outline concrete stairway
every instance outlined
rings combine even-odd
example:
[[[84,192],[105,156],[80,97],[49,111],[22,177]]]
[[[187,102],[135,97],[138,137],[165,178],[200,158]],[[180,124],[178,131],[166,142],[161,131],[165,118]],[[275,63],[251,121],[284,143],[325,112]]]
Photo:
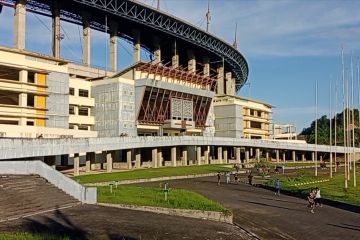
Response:
[[[36,175],[0,175],[0,222],[12,219],[20,218],[38,213],[72,206],[80,204],[80,202],[76,199],[67,194],[50,183],[47,180]]]

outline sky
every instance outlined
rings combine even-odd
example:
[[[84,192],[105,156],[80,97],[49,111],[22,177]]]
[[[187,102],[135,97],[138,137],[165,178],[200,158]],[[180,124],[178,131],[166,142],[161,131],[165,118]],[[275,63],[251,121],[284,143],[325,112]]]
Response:
[[[342,107],[341,58],[341,48],[344,48],[345,69],[346,75],[350,77],[350,56],[353,55],[355,72],[360,50],[360,1],[354,0],[210,0],[211,17],[210,32],[232,44],[234,40],[235,25],[237,22],[237,37],[238,49],[245,57],[248,62],[250,71],[247,83],[238,93],[238,95],[257,99],[273,104],[273,121],[277,123],[292,123],[296,125],[298,132],[309,126],[315,117],[315,83],[318,82],[318,118],[322,115],[329,115],[330,106],[329,102],[331,91],[332,97],[332,111],[340,111]],[[208,0],[160,0],[161,9],[202,28],[206,27],[205,15],[207,10]],[[27,33],[26,46],[28,50],[51,54],[51,22],[49,18],[27,13]],[[63,35],[61,56],[76,62],[81,62],[82,51],[81,40],[81,27],[61,21]],[[0,45],[12,46],[13,36],[13,9],[4,8],[0,16]],[[92,64],[96,66],[106,66],[106,43],[107,35],[96,31],[92,31],[92,45],[93,49]],[[119,40],[119,51],[122,55],[119,61],[119,69],[123,68],[132,62],[131,44],[123,40]],[[145,4],[156,6],[156,0],[140,0]],[[355,106],[359,107],[358,94],[356,89]],[[148,54],[142,51],[142,59],[149,59]],[[330,82],[333,87],[330,91]]]

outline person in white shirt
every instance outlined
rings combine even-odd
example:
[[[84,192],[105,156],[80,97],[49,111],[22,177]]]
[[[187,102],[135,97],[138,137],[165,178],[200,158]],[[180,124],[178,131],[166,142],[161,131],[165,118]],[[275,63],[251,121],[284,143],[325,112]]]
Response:
[[[317,186],[316,188],[316,192],[315,201],[315,205],[320,205],[318,206],[322,207],[321,195],[320,190]]]

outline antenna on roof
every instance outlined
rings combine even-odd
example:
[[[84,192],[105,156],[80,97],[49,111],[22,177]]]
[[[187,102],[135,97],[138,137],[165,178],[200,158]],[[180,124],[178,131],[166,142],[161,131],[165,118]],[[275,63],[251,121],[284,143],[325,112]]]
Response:
[[[209,31],[209,27],[211,20],[210,4],[210,0],[208,0],[208,10],[206,14],[207,24],[206,31],[208,32]]]
[[[237,24],[236,22],[235,30],[235,34],[233,46],[236,50],[238,46],[237,43]]]

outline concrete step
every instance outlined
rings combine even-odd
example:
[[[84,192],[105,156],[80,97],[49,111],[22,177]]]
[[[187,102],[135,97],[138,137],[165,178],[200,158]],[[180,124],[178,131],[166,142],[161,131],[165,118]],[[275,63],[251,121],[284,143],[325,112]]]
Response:
[[[56,187],[41,177],[34,175],[23,176],[17,175],[10,175],[6,176],[0,176],[0,222],[8,219],[17,218],[42,212],[53,209],[77,205],[81,203],[80,202]]]

